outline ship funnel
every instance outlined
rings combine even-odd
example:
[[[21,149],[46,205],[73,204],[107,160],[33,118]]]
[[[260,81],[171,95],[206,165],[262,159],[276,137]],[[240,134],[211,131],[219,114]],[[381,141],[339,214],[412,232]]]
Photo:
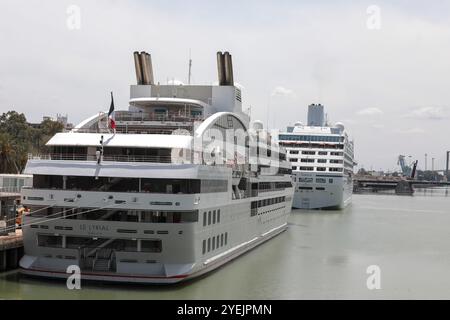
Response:
[[[223,52],[217,52],[217,58],[218,76],[219,84],[220,86],[225,85],[226,82],[225,77],[225,68],[224,57],[222,53]]]
[[[310,104],[308,108],[308,126],[317,126],[321,127],[325,125],[324,113],[324,109],[323,105],[319,104]]]
[[[225,52],[224,56],[225,64],[225,72],[227,85],[233,86],[234,84],[233,74],[232,57],[229,52]]]
[[[233,86],[234,84],[233,70],[232,61],[232,57],[230,53],[228,52],[223,53],[218,51],[217,56],[218,75],[219,81],[219,85],[228,86]]]
[[[134,52],[135,67],[136,71],[137,85],[154,85],[154,80],[152,64],[151,55],[143,51],[144,52],[138,53],[139,52]]]
[[[137,83],[138,85],[142,85],[143,84],[142,73],[141,65],[140,60],[140,55],[138,51],[134,52],[134,58],[136,74]]]

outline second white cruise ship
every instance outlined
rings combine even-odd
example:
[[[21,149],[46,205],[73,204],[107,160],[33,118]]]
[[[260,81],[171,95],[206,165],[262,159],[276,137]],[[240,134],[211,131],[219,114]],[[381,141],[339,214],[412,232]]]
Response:
[[[295,191],[293,207],[301,209],[341,209],[350,203],[353,190],[354,144],[349,138],[342,123],[337,123],[333,126],[326,123],[323,104],[313,104],[308,107],[308,119],[307,126],[298,121],[294,126],[288,127],[286,131],[279,134],[279,144],[286,147],[288,159],[292,164],[293,173],[292,177],[295,184]]]
[[[49,154],[30,155],[25,172],[33,175],[33,187],[22,189],[22,202],[31,209],[31,213],[24,217],[23,228],[25,254],[20,263],[22,272],[29,275],[66,278],[68,267],[79,266],[82,279],[109,281],[156,283],[172,283],[196,277],[218,267],[287,229],[287,218],[291,210],[294,190],[291,180],[291,166],[284,153],[258,123],[249,129],[249,116],[242,112],[241,90],[234,85],[231,54],[218,52],[219,85],[159,85],[154,82],[150,54],[135,52],[137,85],[131,85],[131,97],[128,110],[116,111],[112,102],[109,114],[99,113],[84,121],[71,131],[57,134],[47,143]]]

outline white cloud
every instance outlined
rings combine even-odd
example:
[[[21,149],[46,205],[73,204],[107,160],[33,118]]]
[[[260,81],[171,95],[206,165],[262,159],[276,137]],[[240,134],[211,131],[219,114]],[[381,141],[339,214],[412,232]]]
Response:
[[[442,107],[423,107],[416,109],[405,115],[405,117],[420,119],[439,120],[443,119],[447,117],[447,110]]]
[[[360,115],[366,116],[381,115],[384,113],[381,109],[374,107],[370,107],[358,111],[357,114]]]
[[[282,96],[284,97],[293,96],[295,95],[294,91],[286,88],[282,86],[277,86],[272,92],[271,96]]]

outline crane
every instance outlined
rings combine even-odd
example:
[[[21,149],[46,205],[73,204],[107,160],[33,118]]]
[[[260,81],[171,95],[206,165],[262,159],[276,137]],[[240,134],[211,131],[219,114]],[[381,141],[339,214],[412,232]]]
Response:
[[[405,160],[405,156],[403,155],[399,155],[397,164],[400,165],[402,172],[403,176],[413,179],[414,179],[416,172],[418,161],[418,160],[413,161],[411,165],[407,165]]]

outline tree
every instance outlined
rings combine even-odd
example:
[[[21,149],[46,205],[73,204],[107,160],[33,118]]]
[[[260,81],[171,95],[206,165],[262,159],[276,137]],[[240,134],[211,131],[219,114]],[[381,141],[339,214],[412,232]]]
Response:
[[[2,150],[3,154],[2,156],[3,168],[2,172],[7,173],[20,173],[25,167],[27,159],[27,151],[29,150],[31,137],[30,127],[27,122],[24,113],[20,114],[15,111],[11,111],[4,113],[0,116],[0,133],[2,136]]]
[[[19,173],[19,169],[16,162],[16,154],[14,146],[11,143],[11,138],[8,134],[4,133],[0,133],[0,173]]]
[[[42,122],[39,126],[33,127],[28,123],[24,114],[20,114],[15,111],[9,111],[0,115],[0,173],[19,173],[23,171],[25,167],[29,153],[42,153],[47,152],[45,145],[52,136],[64,129],[64,126],[59,122],[47,119]]]
[[[360,168],[357,173],[359,175],[363,175],[361,176],[366,175],[368,174],[366,170],[364,168]]]

